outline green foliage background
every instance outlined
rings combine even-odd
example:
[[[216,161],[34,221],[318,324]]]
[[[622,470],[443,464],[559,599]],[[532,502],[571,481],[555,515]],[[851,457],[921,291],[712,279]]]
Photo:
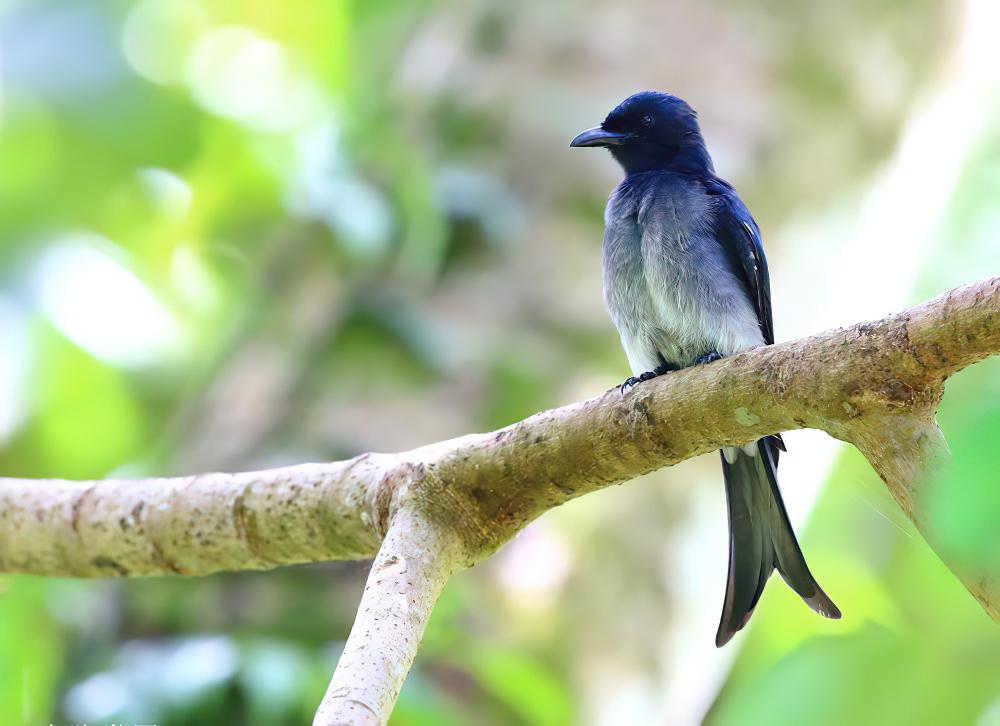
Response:
[[[398,449],[497,426],[604,389],[625,376],[624,360],[601,304],[598,254],[603,198],[618,174],[608,159],[566,149],[571,134],[600,120],[613,103],[641,86],[674,90],[698,107],[721,173],[736,183],[766,232],[781,338],[835,324],[838,304],[875,318],[897,307],[851,280],[829,281],[830,260],[840,256],[844,233],[923,106],[962,54],[962,14],[983,4],[925,0],[813,4],[776,0],[502,3],[450,1],[5,0],[0,15],[0,474],[78,478],[240,469]],[[839,624],[816,619],[778,582],[768,588],[748,633],[720,654],[711,645],[724,577],[724,516],[714,457],[574,502],[544,518],[492,560],[448,585],[394,715],[393,724],[532,724],[649,722],[774,723],[1000,724],[1000,633],[916,534],[856,452],[837,457],[802,540],[811,564],[846,614]],[[84,582],[0,576],[0,723],[83,722],[291,724],[310,720],[349,629],[367,567],[342,563],[204,578]],[[902,265],[880,271],[919,299],[1000,270],[1000,82],[980,88],[977,124],[968,125],[964,106],[935,144],[967,149],[927,249],[888,235],[902,258],[921,257],[913,280]],[[994,360],[951,380],[940,416],[957,464],[938,489],[935,523],[951,546],[994,563],[1000,555],[1000,503],[995,462],[1000,431],[1000,368]],[[928,147],[927,179],[942,178]]]

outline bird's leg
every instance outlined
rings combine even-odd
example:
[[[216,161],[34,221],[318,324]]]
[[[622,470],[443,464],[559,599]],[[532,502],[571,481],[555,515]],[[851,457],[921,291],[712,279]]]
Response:
[[[711,351],[696,358],[695,363],[698,365],[704,365],[721,359],[724,357],[717,351]]]
[[[644,372],[638,376],[634,376],[630,377],[619,386],[621,393],[624,394],[630,388],[640,383],[654,378],[672,371],[679,370],[679,367],[668,364],[661,359],[661,364],[657,366],[654,370]]]

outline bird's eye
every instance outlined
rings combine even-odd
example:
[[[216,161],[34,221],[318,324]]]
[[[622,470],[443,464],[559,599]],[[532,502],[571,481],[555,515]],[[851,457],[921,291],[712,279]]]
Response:
[[[653,122],[653,118],[649,115],[644,115],[641,120],[641,124],[643,128],[648,128],[652,126]]]

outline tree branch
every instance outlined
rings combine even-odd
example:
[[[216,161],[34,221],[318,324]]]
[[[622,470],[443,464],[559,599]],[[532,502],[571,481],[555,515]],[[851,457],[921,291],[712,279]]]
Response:
[[[437,527],[404,510],[394,518],[372,567],[353,627],[329,687],[316,715],[313,726],[333,726],[337,724],[378,724],[386,722],[414,658],[425,626],[438,597],[448,578],[458,568],[460,547],[454,533]]]
[[[209,474],[185,478],[84,482],[0,479],[0,571],[72,576],[199,575],[225,570],[262,569],[299,562],[371,557],[384,539],[348,646],[316,723],[355,722],[362,711],[376,721],[386,718],[413,653],[437,593],[450,572],[488,556],[537,515],[572,498],[724,446],[742,444],[765,435],[798,428],[816,428],[857,446],[880,474],[901,507],[929,537],[922,491],[947,451],[933,417],[948,375],[1000,351],[1000,278],[991,278],[953,291],[889,318],[742,353],[711,365],[685,369],[643,384],[622,397],[616,388],[590,400],[541,413],[493,433],[471,435],[395,455],[365,454],[348,461],[237,474]],[[943,558],[994,619],[1000,620],[1000,575],[954,561],[938,547]],[[396,612],[393,597],[403,593],[412,604],[404,615]],[[399,621],[405,637],[400,641],[386,623]],[[405,584],[394,567],[406,563]]]
[[[370,512],[376,484],[396,463],[393,457],[364,455],[345,462],[310,464],[241,474],[206,474],[189,477],[94,481],[0,479],[0,571],[85,577],[163,575],[203,575],[226,570],[265,569],[292,563],[340,559],[361,559],[374,555],[381,537]]]

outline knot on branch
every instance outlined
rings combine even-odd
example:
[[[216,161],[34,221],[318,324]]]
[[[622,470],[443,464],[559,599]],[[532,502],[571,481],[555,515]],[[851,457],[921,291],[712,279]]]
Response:
[[[367,515],[371,525],[380,539],[385,537],[394,516],[412,494],[411,488],[419,485],[426,478],[427,468],[422,462],[400,461],[386,472],[377,483],[370,487],[368,492]]]
[[[824,413],[828,425],[821,427],[839,438],[855,443],[868,436],[878,434],[889,420],[898,417],[919,422],[931,421],[943,395],[945,381],[950,372],[939,365],[940,358],[944,353],[941,343],[914,342],[910,332],[911,325],[919,327],[926,322],[918,318],[921,309],[917,308],[878,323],[861,323],[847,330],[844,344],[850,347],[850,356],[830,362],[826,377],[834,396]],[[824,399],[821,382],[814,400]],[[806,405],[816,405],[807,398]],[[894,421],[892,428],[899,428]]]

